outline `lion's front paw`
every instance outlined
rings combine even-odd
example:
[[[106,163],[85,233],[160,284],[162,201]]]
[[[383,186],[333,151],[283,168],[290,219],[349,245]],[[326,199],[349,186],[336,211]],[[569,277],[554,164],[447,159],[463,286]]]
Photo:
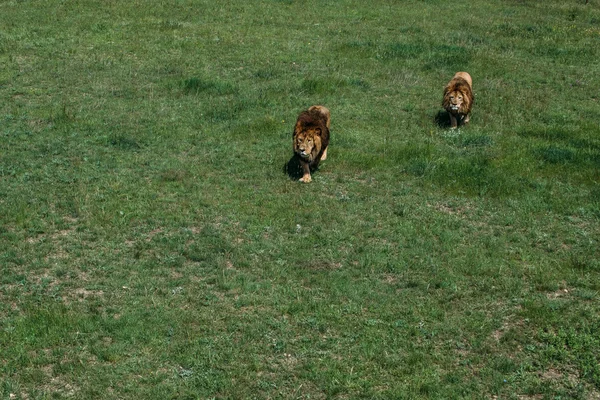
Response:
[[[305,183],[310,183],[312,180],[311,175],[304,175],[303,177],[298,180]]]

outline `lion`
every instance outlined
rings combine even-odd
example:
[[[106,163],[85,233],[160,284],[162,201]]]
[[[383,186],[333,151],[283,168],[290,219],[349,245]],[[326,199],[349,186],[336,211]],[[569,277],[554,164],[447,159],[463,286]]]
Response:
[[[449,113],[451,124],[451,128],[456,128],[461,120],[465,124],[469,123],[471,110],[474,100],[472,89],[472,77],[466,72],[457,72],[444,89],[444,93],[442,105],[445,110]]]
[[[327,153],[330,137],[329,126],[330,128],[330,112],[325,106],[312,106],[306,110],[301,112],[297,119],[293,134],[293,151],[298,158],[304,175],[299,180],[307,184],[312,181],[311,174],[311,170],[315,170],[321,161],[327,159]]]

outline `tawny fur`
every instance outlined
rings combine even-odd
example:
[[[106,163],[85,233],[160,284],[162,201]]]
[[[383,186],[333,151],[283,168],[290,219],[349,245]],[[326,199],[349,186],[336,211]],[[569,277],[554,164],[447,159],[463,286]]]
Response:
[[[329,140],[330,112],[325,106],[312,106],[307,110],[302,112],[298,117],[293,134],[293,149],[299,160],[303,171],[303,176],[299,180],[306,183],[311,182],[311,170],[315,170],[318,166],[320,161],[326,159]]]
[[[472,89],[472,77],[466,72],[457,72],[446,86],[444,92],[442,106],[449,114],[452,128],[456,128],[460,122],[467,124],[470,119],[471,110],[474,100]]]

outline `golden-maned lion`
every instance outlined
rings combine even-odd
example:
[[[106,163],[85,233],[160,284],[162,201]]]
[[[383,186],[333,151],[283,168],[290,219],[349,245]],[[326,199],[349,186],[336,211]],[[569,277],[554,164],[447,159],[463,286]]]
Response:
[[[466,72],[457,72],[444,89],[444,93],[442,106],[449,114],[452,128],[456,128],[461,120],[465,124],[469,123],[471,110],[474,100],[472,89],[472,80],[470,75]]]
[[[302,112],[298,117],[293,134],[293,147],[294,153],[298,156],[303,172],[303,176],[299,180],[306,183],[311,182],[311,171],[317,168],[320,161],[326,159],[330,136],[329,128],[330,124],[330,112],[326,107],[320,106],[312,106],[307,110]]]

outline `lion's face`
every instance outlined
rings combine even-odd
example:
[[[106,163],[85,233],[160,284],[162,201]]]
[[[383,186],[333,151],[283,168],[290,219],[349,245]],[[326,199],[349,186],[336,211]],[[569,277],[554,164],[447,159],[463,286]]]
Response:
[[[321,146],[321,142],[319,133],[317,129],[313,129],[307,130],[301,132],[296,135],[294,143],[294,151],[303,159],[309,162],[313,161],[314,157],[317,155],[320,150]]]
[[[462,92],[458,91],[454,91],[448,94],[448,105],[450,109],[451,110],[457,112],[460,110],[463,105],[464,97]]]

